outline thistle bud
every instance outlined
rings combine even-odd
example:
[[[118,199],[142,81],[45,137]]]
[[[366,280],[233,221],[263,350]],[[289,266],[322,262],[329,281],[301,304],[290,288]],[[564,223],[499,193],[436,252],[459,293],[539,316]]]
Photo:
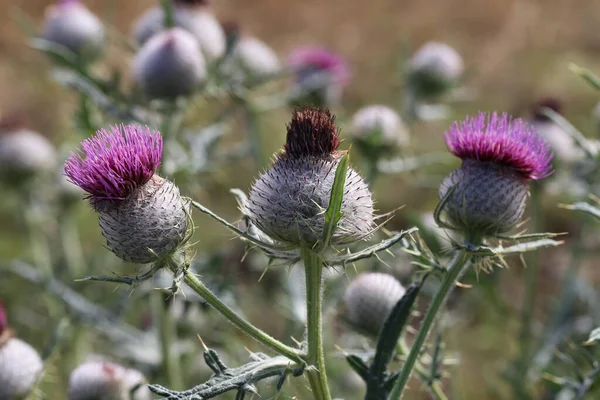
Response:
[[[401,299],[405,292],[403,287],[392,275],[381,273],[363,273],[351,281],[345,292],[343,299],[345,311],[345,316],[349,323],[360,332],[372,336],[377,336],[395,305]]]
[[[351,134],[354,141],[360,146],[378,155],[382,153],[389,153],[408,144],[409,138],[407,129],[400,117],[392,108],[382,105],[371,105],[360,109],[354,114],[351,124]]]
[[[272,167],[259,177],[251,188],[246,212],[252,223],[268,235],[277,240],[294,246],[311,248],[322,238],[324,226],[324,212],[328,206],[337,166],[343,153],[337,151],[339,144],[339,134],[334,122],[334,118],[329,112],[316,108],[305,108],[294,111],[291,122],[287,127],[287,139],[282,153],[277,155]],[[373,226],[373,201],[367,185],[357,172],[350,167],[347,172],[341,211],[343,215],[332,238],[332,244],[347,244],[366,239],[369,235]]]
[[[464,69],[463,60],[456,50],[444,43],[436,42],[427,42],[415,53],[410,61],[408,76],[408,84],[412,92],[419,98],[428,98],[438,96],[454,85],[461,76]]]
[[[560,162],[566,164],[571,164],[576,161],[581,160],[585,157],[583,150],[576,144],[574,140],[562,127],[557,124],[543,112],[547,108],[559,114],[562,112],[562,103],[557,99],[549,97],[541,100],[533,106],[531,120],[530,124],[534,129],[548,144],[554,153],[556,159]]]
[[[83,59],[88,60],[95,58],[100,54],[105,42],[105,29],[102,23],[87,7],[77,0],[58,0],[57,4],[50,7],[47,11],[43,34],[44,39],[63,46]]]
[[[68,395],[68,400],[94,400],[98,399],[107,400],[148,400],[152,397],[147,385],[147,381],[141,372],[133,369],[129,369],[117,364],[109,362],[92,361],[81,364],[72,373],[69,380]]]
[[[159,132],[150,132],[149,128],[122,125],[111,127],[110,133],[105,130],[98,131],[95,136],[83,141],[81,146],[83,155],[72,153],[65,165],[65,173],[70,180],[89,194],[91,205],[98,214],[100,226],[108,247],[113,253],[125,261],[136,263],[148,263],[169,255],[176,251],[185,238],[188,227],[189,204],[181,198],[178,188],[171,182],[157,175],[156,170],[161,161],[162,151],[162,139]]]
[[[173,0],[173,18],[174,26],[181,28],[189,32],[195,39],[206,59],[210,61],[218,58],[224,55],[226,48],[226,43],[225,34],[220,24],[212,12],[209,1],[205,0]],[[157,6],[150,9],[143,14],[136,23],[134,35],[138,43],[142,45],[148,41],[152,36],[168,28],[165,26],[166,18],[163,7]]]
[[[551,174],[551,165],[552,155],[546,142],[528,125],[522,119],[513,119],[506,114],[500,115],[479,113],[476,117],[468,118],[461,123],[455,123],[444,135],[449,151],[463,160],[462,166],[454,171],[442,182],[439,192],[440,198],[444,198],[450,189],[455,188],[444,207],[451,224],[474,240],[507,232],[518,224],[524,214],[528,192],[528,182],[546,177]]]
[[[191,93],[207,76],[205,61],[194,38],[187,32],[179,28],[174,28],[155,35],[140,49],[133,61],[132,68],[133,78],[149,98],[173,98]]]
[[[0,303],[0,399],[7,400],[17,400],[23,398],[28,394],[35,384],[43,369],[43,363],[36,350],[26,343],[19,339],[13,337],[11,332],[7,327],[6,312]]]
[[[348,85],[349,77],[349,70],[346,62],[342,57],[324,48],[312,47],[303,47],[295,50],[289,58],[288,63],[295,72],[295,77],[294,100],[300,104],[309,104],[320,107],[338,104],[341,99],[343,88]]]
[[[0,179],[11,184],[19,184],[25,182],[30,178],[36,175],[51,171],[56,165],[56,150],[50,141],[43,136],[36,132],[26,128],[20,121],[14,120],[4,120],[0,125]]]

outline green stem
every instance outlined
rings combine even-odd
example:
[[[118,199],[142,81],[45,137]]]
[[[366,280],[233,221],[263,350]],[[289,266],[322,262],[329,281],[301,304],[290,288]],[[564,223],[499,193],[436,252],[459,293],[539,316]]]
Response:
[[[421,326],[418,332],[409,354],[398,378],[390,395],[389,400],[400,400],[422,348],[435,321],[438,313],[444,304],[447,298],[454,286],[456,280],[460,277],[466,266],[468,257],[464,250],[458,250],[450,262],[448,266],[440,287],[434,297],[426,313]]]
[[[331,396],[328,385],[324,354],[322,330],[322,294],[323,290],[322,283],[323,262],[317,254],[308,249],[302,249],[302,257],[304,264],[306,280],[307,304],[307,335],[308,347],[307,362],[309,367],[307,373],[314,400],[331,400]]]
[[[417,361],[415,365],[414,369],[423,383],[426,383],[430,390],[432,395],[435,400],[448,400],[439,383],[435,378],[431,376],[423,365]],[[408,347],[401,337],[397,344],[396,349],[399,354],[405,356],[410,353]]]
[[[65,210],[60,222],[59,231],[60,229],[61,242],[67,267],[72,276],[83,276],[87,271],[83,270],[85,263],[76,221],[75,219],[74,210]]]
[[[527,258],[527,265],[525,269],[525,295],[521,320],[520,345],[521,343],[520,355],[514,388],[516,398],[524,400],[529,398],[526,386],[527,377],[531,360],[532,346],[532,326],[537,290],[537,279],[539,272],[539,258],[537,252],[531,252]],[[543,232],[542,225],[541,186],[534,181],[531,187],[531,202],[532,206],[531,227],[531,232]]]
[[[152,293],[153,296],[152,301],[155,314],[158,325],[162,358],[162,365],[164,374],[170,387],[174,389],[183,389],[182,371],[179,357],[174,349],[174,346],[177,339],[176,327],[169,311],[169,306],[164,300],[164,294],[158,290],[156,293]]]
[[[26,194],[30,197],[24,210],[24,220],[28,231],[30,251],[33,259],[34,265],[49,274],[52,274],[52,267],[49,246],[46,236],[42,229],[42,224],[35,200],[31,199],[31,194]]]
[[[184,273],[184,280],[187,285],[204,299],[209,304],[214,308],[233,324],[245,333],[267,347],[297,363],[301,364],[305,363],[299,350],[292,348],[277,340],[253,325],[240,316],[226,305],[216,296],[191,272],[187,270]]]

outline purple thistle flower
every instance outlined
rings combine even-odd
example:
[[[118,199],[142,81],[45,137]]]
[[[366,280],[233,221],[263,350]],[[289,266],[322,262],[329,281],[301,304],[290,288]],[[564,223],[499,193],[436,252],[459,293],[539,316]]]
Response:
[[[474,117],[468,117],[462,122],[455,122],[444,135],[447,146],[450,152],[463,160],[470,159],[480,161],[489,161],[512,168],[527,180],[537,180],[549,176],[552,172],[551,162],[552,154],[548,145],[523,119],[514,119],[505,113],[500,115],[496,113],[488,114],[481,112]]]
[[[341,86],[345,86],[348,84],[350,75],[349,68],[345,60],[339,55],[325,48],[319,47],[303,47],[295,50],[290,56],[288,60],[289,65],[299,70],[306,69],[315,70],[321,72],[325,71],[330,73],[335,83]]]
[[[159,132],[151,132],[148,127],[126,125],[110,126],[110,132],[103,129],[99,130],[96,135],[83,141],[81,145],[83,155],[72,153],[65,165],[65,173],[71,182],[90,194],[92,198],[100,200],[124,200],[137,188],[148,182],[154,174],[161,161],[163,142]]]

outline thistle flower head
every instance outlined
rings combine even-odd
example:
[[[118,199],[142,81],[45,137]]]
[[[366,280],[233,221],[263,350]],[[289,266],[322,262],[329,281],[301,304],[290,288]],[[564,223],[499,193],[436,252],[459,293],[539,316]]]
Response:
[[[148,263],[172,253],[183,243],[188,227],[188,202],[182,199],[178,188],[171,182],[154,174],[161,160],[162,140],[158,132],[151,132],[149,128],[122,125],[111,128],[110,132],[103,130],[97,132],[96,136],[85,140],[82,144],[83,154],[72,154],[65,164],[65,173],[72,182],[90,194],[91,203],[98,215],[100,227],[110,249],[123,260],[136,263]]]
[[[288,60],[289,65],[298,70],[307,70],[319,72],[325,72],[329,73],[335,83],[342,86],[346,86],[350,78],[349,68],[345,60],[339,55],[327,49],[320,47],[302,47],[293,51]]]
[[[287,133],[286,142],[284,146],[285,154],[294,158],[299,158],[307,156],[322,157],[327,157],[336,151],[339,145],[339,133],[335,123],[335,117],[327,110],[309,107],[304,107],[294,111],[291,122],[287,126]]]
[[[405,290],[399,282],[391,275],[382,273],[363,273],[351,281],[345,292],[343,299],[345,310],[345,317],[356,330],[371,336],[377,336],[382,327],[393,308],[405,293]]]
[[[116,400],[147,400],[151,398],[145,377],[137,370],[129,369],[115,363],[98,361],[92,361],[81,364],[73,371],[69,379],[68,400],[93,400],[97,399]]]
[[[512,168],[527,180],[537,180],[549,176],[552,172],[551,163],[552,155],[548,145],[527,123],[520,119],[513,119],[506,113],[499,115],[495,113],[490,114],[480,113],[476,116],[466,118],[462,123],[455,122],[444,135],[447,146],[450,152],[463,160],[470,159],[483,162],[487,161]]]
[[[82,151],[78,154],[72,153],[65,165],[65,173],[72,182],[91,195],[92,199],[111,200],[121,200],[125,199],[141,186],[147,183],[155,173],[161,161],[163,142],[159,132],[151,132],[149,128],[133,125],[111,126],[109,131],[102,129],[98,131],[96,135],[83,141],[81,145]]]
[[[407,144],[409,140],[407,129],[402,120],[396,111],[389,107],[384,105],[369,105],[358,110],[352,118],[351,127],[352,138],[360,145],[367,150],[377,153],[389,152]]]
[[[341,153],[336,151],[339,144],[339,138],[333,117],[328,111],[307,107],[295,111],[288,127],[288,133],[284,151],[277,156],[272,167],[258,178],[250,190],[246,211],[252,223],[272,238],[295,247],[312,247],[322,238],[324,227],[324,211],[328,207],[336,171]],[[366,239],[369,235],[373,225],[373,201],[367,185],[357,172],[350,167],[347,172],[342,205],[343,216],[340,220],[332,238],[332,244],[347,244]]]
[[[411,90],[416,96],[425,98],[439,96],[455,84],[462,74],[464,69],[463,60],[456,50],[444,43],[431,41],[426,43],[415,53],[410,61],[408,79],[408,83]]]
[[[35,384],[43,368],[43,363],[39,355],[35,349],[25,342],[9,335],[4,335],[0,340],[0,398],[8,400],[16,400],[24,398],[31,390]]]

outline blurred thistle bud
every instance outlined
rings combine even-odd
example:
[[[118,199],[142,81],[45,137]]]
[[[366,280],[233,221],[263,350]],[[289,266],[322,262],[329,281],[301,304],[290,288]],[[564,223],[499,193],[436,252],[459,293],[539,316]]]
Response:
[[[25,127],[25,124],[16,116],[13,118],[6,118],[0,121],[0,177],[2,181],[12,185],[19,185],[26,182],[33,177],[50,171],[57,166],[57,157],[55,148],[49,140],[40,134]]]
[[[150,39],[139,51],[133,60],[132,69],[133,78],[147,96],[152,99],[159,98],[173,98],[191,94],[206,77],[207,72],[204,58],[201,53],[193,36],[181,28],[174,28],[159,33]]]
[[[392,153],[396,150],[408,144],[409,140],[408,130],[397,113],[392,108],[382,105],[371,105],[362,108],[355,113],[352,119],[350,131],[353,140],[359,147],[363,151],[369,156],[376,158],[385,153]]]
[[[113,253],[125,261],[136,263],[148,263],[171,255],[183,244],[188,228],[189,203],[180,197],[179,189],[171,182],[157,175],[156,170],[161,161],[162,153],[162,139],[159,132],[152,132],[146,127],[121,125],[111,127],[110,132],[103,129],[97,132],[95,136],[83,141],[81,145],[83,154],[71,154],[65,165],[65,175],[75,184],[87,192],[92,206],[99,216],[99,224],[108,247]]]
[[[524,213],[528,194],[528,182],[549,176],[552,172],[551,164],[552,156],[549,146],[534,130],[521,119],[512,119],[509,115],[479,113],[476,117],[467,117],[462,123],[454,123],[444,135],[446,143],[450,152],[463,160],[461,167],[453,171],[442,183],[439,190],[439,197],[444,198],[450,189],[454,188],[444,208],[451,223],[457,229],[465,233],[468,240],[479,241],[484,237],[504,233],[514,228],[520,221]]]
[[[262,41],[254,37],[243,34],[238,24],[234,22],[223,24],[226,33],[228,42],[232,46],[231,53],[222,65],[222,69],[226,75],[238,76],[242,78],[259,78],[275,74],[281,70],[281,65],[278,57],[275,51]]]
[[[69,380],[68,393],[68,400],[147,400],[151,399],[151,394],[147,386],[147,381],[141,372],[133,369],[129,369],[115,363],[99,361],[90,361],[79,365],[72,373]]]
[[[294,246],[312,248],[322,238],[324,226],[324,212],[328,207],[336,171],[343,153],[338,151],[339,134],[330,111],[316,108],[304,107],[293,112],[292,120],[287,127],[287,137],[283,152],[277,155],[271,168],[261,175],[251,188],[246,209],[250,221],[265,233],[274,239]],[[369,238],[373,225],[373,201],[368,186],[357,172],[350,167],[347,172],[341,211],[343,215],[332,238],[332,244],[348,244]]]
[[[102,22],[84,5],[78,0],[58,0],[56,5],[51,6],[47,11],[43,31],[43,38],[49,41],[63,46],[75,54],[81,59],[85,61],[89,61],[98,57],[104,47],[105,41],[105,28]]]
[[[344,307],[345,311],[344,315],[348,322],[359,332],[371,336],[377,336],[390,313],[396,304],[403,296],[405,292],[404,288],[393,276],[383,273],[364,273],[359,275],[351,281],[345,292],[343,299]]]
[[[302,47],[293,51],[288,60],[288,63],[295,72],[295,87],[293,88],[292,101],[296,104],[307,104],[319,107],[323,107],[335,105],[339,103],[341,99],[343,88],[348,85],[350,75],[348,66],[346,62],[341,56],[326,49],[317,47]]]
[[[43,369],[43,362],[35,349],[23,341],[12,336],[12,332],[7,327],[6,311],[0,302],[0,399],[7,400],[16,400],[24,398],[31,390],[37,381]]]
[[[209,0],[173,0],[173,25],[187,31],[194,37],[202,52],[208,61],[214,60],[224,55],[226,48],[226,39],[223,29],[214,15]],[[142,45],[157,33],[169,28],[166,26],[167,20],[163,7],[156,6],[146,11],[138,20],[134,29],[134,35],[138,43]]]
[[[444,43],[431,41],[424,44],[413,56],[410,61],[407,79],[409,89],[418,98],[430,98],[438,96],[442,94],[455,85],[463,73],[464,69],[463,61],[461,57],[455,49]]]
[[[574,140],[564,129],[545,114],[544,110],[549,109],[561,115],[562,107],[562,103],[557,99],[552,97],[548,97],[540,100],[532,106],[530,124],[539,135],[547,142],[554,153],[556,160],[567,165],[584,158],[586,153],[578,146]]]

